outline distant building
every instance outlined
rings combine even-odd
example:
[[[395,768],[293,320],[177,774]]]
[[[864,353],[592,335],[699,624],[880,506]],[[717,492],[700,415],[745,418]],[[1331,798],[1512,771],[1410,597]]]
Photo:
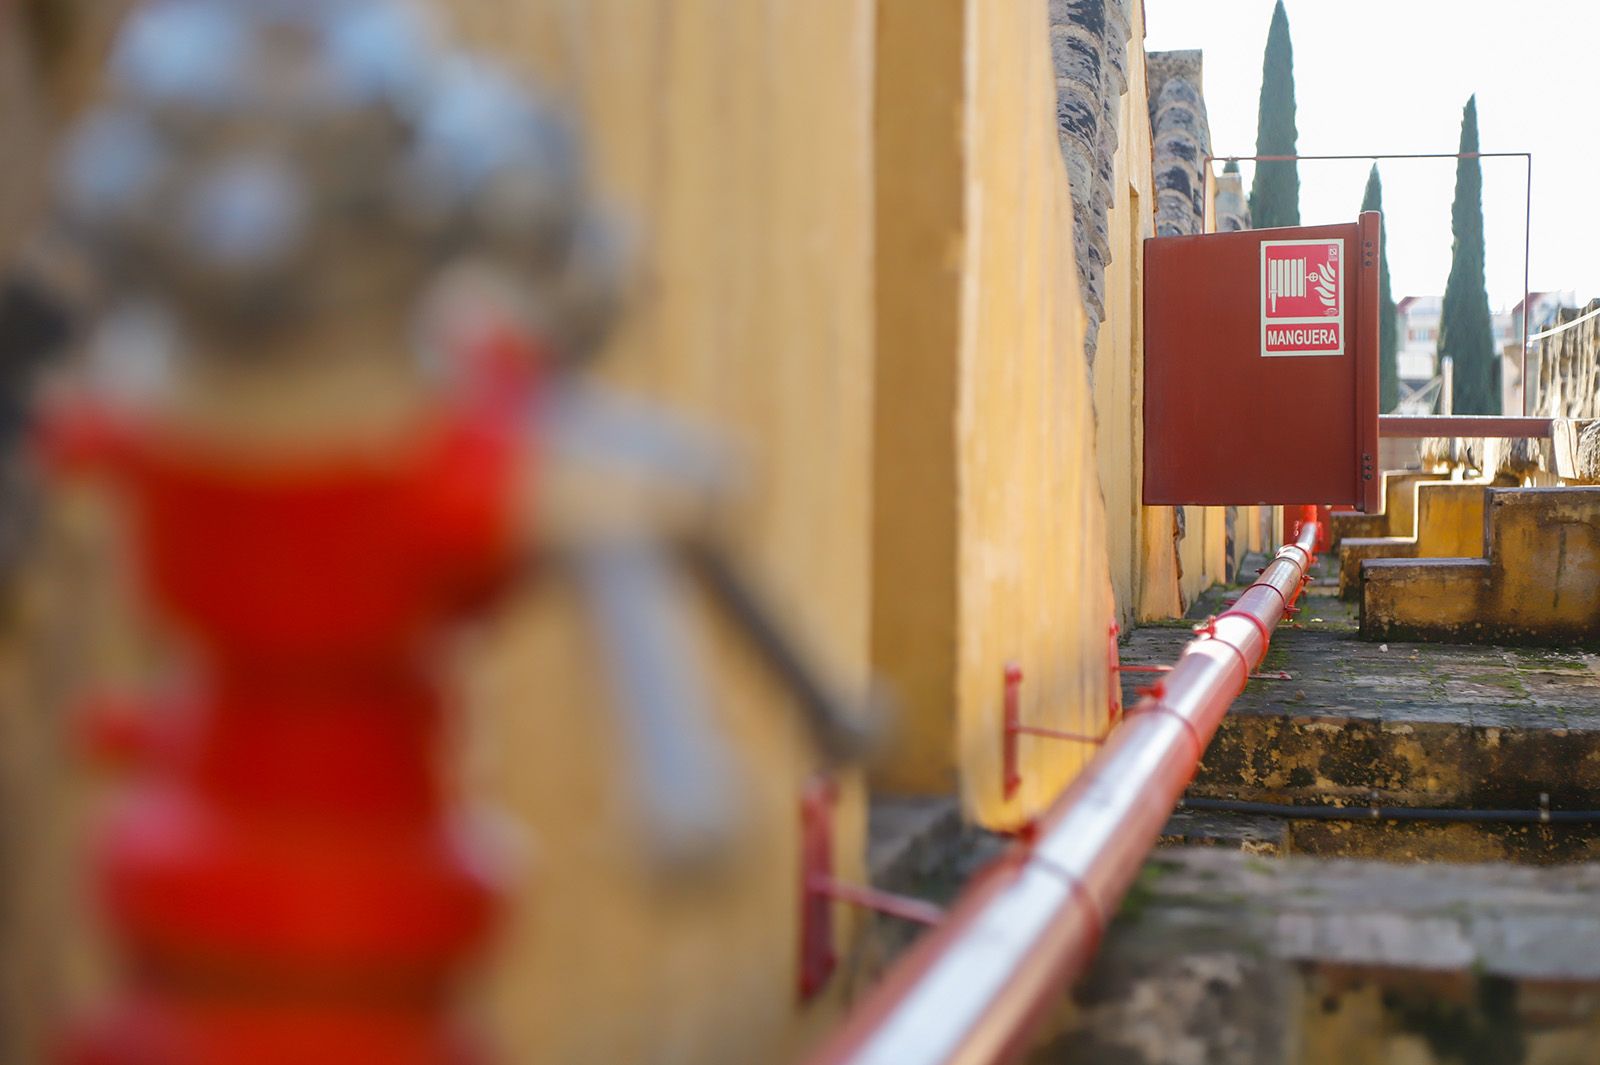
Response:
[[[1409,414],[1434,413],[1437,400],[1436,379],[1438,375],[1436,351],[1442,308],[1442,298],[1435,296],[1407,296],[1397,302],[1398,334],[1397,366],[1401,398],[1396,411]]]
[[[1576,291],[1568,290],[1559,292],[1538,292],[1529,294],[1526,301],[1531,310],[1528,323],[1529,335],[1550,327],[1555,323],[1557,312],[1563,307],[1577,306]],[[1521,339],[1524,301],[1520,301],[1504,316],[1508,319],[1509,339],[1520,344]],[[1501,341],[1497,327],[1496,334],[1497,344]],[[1501,316],[1496,315],[1497,325]]]

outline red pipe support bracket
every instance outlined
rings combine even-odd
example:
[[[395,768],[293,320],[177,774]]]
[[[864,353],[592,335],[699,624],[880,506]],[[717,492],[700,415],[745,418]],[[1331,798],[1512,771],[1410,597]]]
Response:
[[[1121,632],[1119,623],[1112,622],[1109,628],[1108,666],[1109,670],[1107,731],[1114,727],[1121,708],[1120,688],[1115,677],[1120,669],[1120,655],[1118,645],[1118,638]]]
[[[1020,666],[1015,663],[1005,665],[1002,713],[1002,791],[1004,800],[1011,801],[1020,787],[1021,781],[1017,735],[1021,727],[1019,703],[1020,697],[1020,686],[1023,676]]]
[[[1096,745],[1103,745],[1105,737],[1073,732],[1045,727],[1028,725],[1019,725],[1012,731],[1014,735],[1023,735]]]
[[[936,925],[944,918],[944,910],[937,904],[839,880],[834,876],[833,847],[833,823],[839,792],[837,780],[823,772],[809,779],[801,795],[801,906],[798,992],[802,1001],[810,999],[823,990],[839,964],[832,905],[837,902],[869,909],[895,918],[925,925]]]
[[[1040,820],[1030,844],[1020,844],[975,877],[946,919],[906,954],[828,1042],[808,1060],[808,1065],[995,1065],[1025,1051],[1036,1026],[1091,959],[1103,929],[1135,877],[1196,768],[1201,752],[1252,670],[1260,664],[1285,603],[1297,596],[1319,528],[1308,522],[1296,543],[1280,551],[1261,579],[1282,595],[1257,587],[1247,590],[1232,611],[1215,619],[1215,635],[1190,642],[1165,680],[1160,704],[1147,699],[1126,716],[1093,759]]]
[[[905,921],[931,926],[939,924],[944,916],[944,910],[936,904],[920,899],[883,891],[869,886],[846,883],[826,876],[818,876],[807,881],[806,890],[811,894],[866,909]]]
[[[833,901],[828,894],[813,889],[814,884],[833,881],[833,816],[838,794],[837,782],[826,774],[818,774],[808,781],[801,796],[800,929],[800,965],[798,989],[801,1000],[808,1000],[823,989],[837,966],[838,959],[833,928]]]
[[[1097,746],[1103,745],[1110,731],[1108,726],[1107,735],[1090,735],[1023,723],[1020,718],[1020,687],[1023,676],[1020,666],[1010,662],[1005,666],[1002,711],[1002,796],[1008,801],[1014,798],[1022,782],[1020,768],[1019,737],[1024,735]],[[1109,667],[1113,674],[1123,670],[1140,672],[1161,667],[1123,667],[1113,659]],[[1118,705],[1113,691],[1110,701],[1113,719]],[[1117,626],[1113,625],[1111,629],[1114,653]]]

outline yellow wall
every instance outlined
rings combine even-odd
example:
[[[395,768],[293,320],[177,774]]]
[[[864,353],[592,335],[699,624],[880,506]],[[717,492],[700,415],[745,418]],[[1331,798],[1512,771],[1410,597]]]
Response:
[[[451,0],[466,34],[540,76],[583,116],[597,176],[637,217],[646,258],[640,297],[603,373],[723,430],[744,461],[750,490],[735,517],[736,541],[811,642],[858,692],[874,659],[902,687],[907,724],[878,778],[902,790],[961,791],[968,813],[990,825],[1013,823],[1046,803],[1091,753],[1079,744],[1024,738],[1022,795],[1003,804],[999,769],[1002,678],[1006,662],[1023,666],[1023,719],[1072,732],[1101,732],[1115,687],[1105,665],[1116,583],[1123,617],[1152,588],[1174,603],[1177,581],[1170,509],[1138,507],[1140,250],[1152,204],[1140,26],[1134,32],[1112,223],[1122,242],[1107,276],[1109,319],[1101,334],[1104,462],[1098,462],[1065,169],[1059,152],[1046,0],[771,0],[714,4],[663,0]],[[644,861],[605,691],[570,589],[550,583],[515,603],[469,656],[468,780],[514,818],[528,847],[527,874],[490,981],[492,1012],[506,1062],[736,1062],[781,1060],[833,1015],[851,966],[821,1005],[796,1007],[798,796],[813,759],[782,699],[721,624],[701,609],[692,629],[711,666],[721,725],[744,752],[741,844],[725,865],[693,881],[664,884]],[[858,785],[842,801],[836,855],[841,877],[862,879],[864,800]],[[1193,510],[1184,587],[1208,576],[1221,535]],[[1113,507],[1115,573],[1108,567],[1107,502]]]
[[[1185,609],[1206,589],[1224,579],[1226,544],[1225,507],[1186,507],[1187,535],[1180,544],[1179,550],[1183,573],[1181,583],[1182,599]]]
[[[956,429],[960,348],[963,341],[963,289],[967,174],[964,66],[967,6],[960,0],[880,0],[877,27],[876,136],[876,196],[883,206],[876,214],[876,353],[872,631],[873,662],[892,679],[904,713],[873,778],[876,785],[901,793],[950,794],[958,789],[958,753],[955,740],[959,613],[959,479]]]
[[[967,812],[990,825],[1010,822],[1045,803],[1085,759],[1081,744],[1024,739],[1022,794],[1010,807],[1002,801],[1000,765],[1003,676],[1007,661],[1024,669],[1022,716],[1032,722],[1088,733],[1105,728],[1108,702],[1107,641],[1113,614],[1072,241],[1070,198],[1056,136],[1053,76],[1045,4],[946,0],[882,0],[879,27],[879,365],[874,646],[879,664],[906,694],[906,728],[879,780],[902,790],[947,791],[956,766]]]
[[[868,0],[695,4],[658,0],[459,0],[455,5],[472,39],[501,50],[557,87],[579,110],[594,141],[595,173],[636,213],[647,252],[643,294],[607,371],[615,380],[704,419],[729,435],[744,461],[751,492],[738,517],[739,543],[812,641],[861,690],[868,658],[872,192],[873,6]],[[783,1059],[806,1027],[831,1018],[827,1009],[796,1010],[797,801],[808,758],[786,708],[743,654],[708,623],[697,632],[715,663],[722,723],[747,751],[744,847],[723,874],[664,890],[640,868],[602,691],[573,664],[589,657],[570,605],[550,595],[519,606],[490,643],[481,677],[486,734],[477,770],[495,798],[533,829],[534,862],[494,987],[506,1060],[532,1062],[743,1062]],[[841,811],[840,876],[861,878],[863,805],[857,789]]]
[[[1133,32],[1127,48],[1128,89],[1118,104],[1119,145],[1113,163],[1115,191],[1108,222],[1114,250],[1104,274],[1105,317],[1099,333],[1092,376],[1099,475],[1107,513],[1109,562],[1120,626],[1127,629],[1140,613],[1141,596],[1146,597],[1145,616],[1163,616],[1176,604],[1177,582],[1173,562],[1170,508],[1142,507],[1143,301],[1143,240],[1154,235],[1151,139],[1144,64],[1142,10],[1135,10]]]
[[[1364,638],[1480,643],[1540,644],[1570,648],[1594,643],[1600,612],[1600,488],[1485,488],[1484,556],[1425,560],[1389,559],[1373,561],[1363,568],[1361,626]]]
[[[1126,47],[1127,91],[1118,102],[1118,148],[1113,159],[1114,197],[1108,223],[1113,252],[1105,270],[1105,317],[1100,330],[1092,374],[1099,478],[1107,514],[1109,563],[1118,621],[1125,629],[1138,620],[1159,620],[1180,615],[1202,591],[1225,576],[1226,518],[1222,508],[1185,507],[1185,537],[1176,541],[1174,508],[1142,506],[1143,420],[1143,241],[1154,235],[1154,198],[1142,5],[1135,5],[1132,36]],[[1211,229],[1211,209],[1208,202],[1206,228]]]
[[[1009,820],[1048,803],[1093,750],[1080,745],[1040,739],[1022,744],[1023,787],[1016,805],[1001,808],[998,714],[1004,663],[1014,659],[1026,673],[1021,707],[1024,721],[1095,734],[1105,729],[1111,678],[1105,666],[1113,608],[1106,559],[1105,520],[1094,456],[1093,411],[1082,353],[1083,319],[1078,303],[1069,193],[1057,139],[1054,82],[1045,2],[1000,4],[970,0],[966,116],[971,156],[968,179],[958,433],[962,552],[959,700],[964,801],[986,823]]]
[[[0,139],[8,164],[0,172],[0,263],[9,262],[38,225],[47,201],[48,168],[55,154],[55,139],[64,121],[73,117],[99,81],[99,71],[108,41],[131,0],[36,0],[31,4],[7,4],[0,8]]]
[[[1417,482],[1415,489],[1417,557],[1484,557],[1484,509],[1488,483],[1451,481],[1447,482]]]

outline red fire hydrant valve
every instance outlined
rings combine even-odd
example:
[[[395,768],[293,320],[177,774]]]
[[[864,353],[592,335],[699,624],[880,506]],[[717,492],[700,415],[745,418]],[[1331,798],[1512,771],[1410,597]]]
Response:
[[[199,459],[154,427],[129,427],[105,472],[136,517],[138,561],[156,606],[193,648],[187,704],[163,710],[161,731],[140,730],[103,705],[91,738],[112,753],[131,756],[141,770],[117,799],[93,846],[100,893],[130,979],[119,1002],[72,1037],[69,1060],[84,1065],[347,1065],[358,1062],[434,1065],[471,1060],[450,1000],[459,978],[492,927],[510,877],[510,851],[491,825],[455,804],[441,776],[438,746],[444,703],[435,675],[434,644],[447,628],[478,608],[509,571],[513,435],[463,412],[401,460],[381,465],[328,458],[245,468]]]

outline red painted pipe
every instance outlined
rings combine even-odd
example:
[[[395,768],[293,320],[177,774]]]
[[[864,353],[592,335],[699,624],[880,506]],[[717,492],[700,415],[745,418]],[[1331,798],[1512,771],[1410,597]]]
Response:
[[[1092,958],[1101,934],[1142,866],[1221,719],[1265,655],[1271,634],[1302,588],[1319,528],[1309,521],[1230,610],[1204,625],[1156,690],[1130,710],[1099,753],[1045,814],[1033,838],[978,875],[943,923],[916,944],[807,1065],[994,1065],[1025,1052],[1035,1026]]]

